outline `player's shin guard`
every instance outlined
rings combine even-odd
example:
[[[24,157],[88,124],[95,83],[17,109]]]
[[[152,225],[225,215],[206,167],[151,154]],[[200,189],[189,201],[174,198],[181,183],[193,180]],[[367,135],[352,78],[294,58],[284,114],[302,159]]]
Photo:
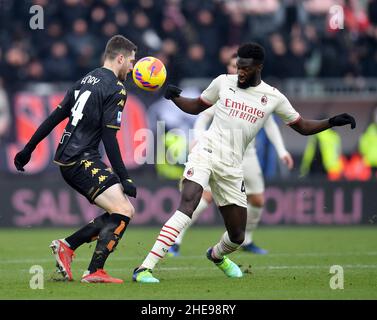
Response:
[[[161,260],[165,256],[171,246],[174,244],[177,237],[182,230],[190,223],[191,219],[185,214],[177,210],[169,220],[165,224],[162,228],[152,249],[141,265],[141,268],[153,269],[160,259]]]
[[[197,207],[194,211],[192,215],[190,223],[183,229],[182,229],[180,233],[177,237],[175,242],[178,246],[179,245],[181,244],[185,233],[194,222],[198,219],[200,215],[204,210],[208,208],[209,202],[208,204],[207,200],[202,197]]]
[[[104,227],[108,220],[110,215],[107,212],[99,216],[91,221],[86,225],[68,237],[64,239],[71,249],[75,250],[84,243],[88,243],[96,239],[97,239],[101,229]]]
[[[234,243],[230,240],[228,233],[229,232],[225,232],[221,238],[219,243],[218,243],[214,246],[213,247],[212,254],[212,258],[216,260],[222,260],[224,256],[224,255],[229,254],[237,250],[240,246],[240,244]]]
[[[245,239],[242,245],[247,245],[251,243],[252,243],[253,239],[252,238],[252,231],[256,229],[261,217],[263,209],[263,207],[256,207],[248,203],[247,208],[247,220],[245,234]]]
[[[100,231],[96,247],[94,252],[88,269],[90,273],[96,272],[98,268],[99,269],[103,269],[106,260],[109,255],[115,248],[122,237],[131,218],[120,214],[114,213],[110,215],[108,220],[104,227]]]

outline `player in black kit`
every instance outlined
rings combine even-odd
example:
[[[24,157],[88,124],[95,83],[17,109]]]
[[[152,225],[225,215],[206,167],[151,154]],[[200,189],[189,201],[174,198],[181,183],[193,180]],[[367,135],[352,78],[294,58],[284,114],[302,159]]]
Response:
[[[126,195],[136,198],[136,188],[131,179],[123,162],[116,137],[116,131],[120,129],[122,113],[127,97],[126,91],[122,82],[132,69],[137,48],[132,42],[120,35],[116,35],[109,40],[106,46],[103,66],[94,70],[78,81],[69,89],[63,100],[53,113],[43,122],[23,149],[15,157],[14,161],[16,168],[20,171],[24,171],[24,166],[28,163],[35,148],[60,122],[69,117],[68,121],[55,155],[54,162],[58,164],[63,178],[70,186],[83,195],[91,202],[104,209],[105,213],[91,221],[85,226],[67,238],[52,241],[51,247],[55,256],[58,269],[66,280],[72,280],[71,263],[76,249],[84,243],[98,239],[89,267],[82,277],[81,282],[94,283],[98,282],[115,283],[122,283],[123,280],[111,277],[103,269],[106,259],[117,245],[122,236],[134,213],[134,209]],[[102,140],[112,168],[108,168],[102,161],[98,148]]]

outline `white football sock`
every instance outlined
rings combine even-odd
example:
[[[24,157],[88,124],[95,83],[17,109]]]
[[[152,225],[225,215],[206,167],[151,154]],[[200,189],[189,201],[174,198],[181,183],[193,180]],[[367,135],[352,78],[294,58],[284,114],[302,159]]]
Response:
[[[197,207],[193,213],[191,220],[191,221],[187,226],[187,227],[182,230],[176,239],[175,243],[178,245],[182,245],[181,244],[185,233],[189,228],[198,218],[203,211],[207,208],[208,208],[209,204],[206,200],[202,197]]]
[[[143,262],[141,268],[153,269],[158,262],[163,258],[168,251],[171,246],[175,243],[176,238],[183,229],[190,223],[191,219],[185,214],[177,210],[169,220],[165,224],[162,228],[152,249]]]
[[[64,239],[66,238],[63,239],[59,239],[70,248],[71,247],[69,243]]]
[[[247,220],[245,234],[245,239],[243,243],[243,245],[247,245],[251,243],[252,243],[252,231],[256,229],[261,217],[263,209],[263,207],[256,207],[248,203],[247,208]]]
[[[213,247],[212,253],[212,257],[216,259],[222,259],[224,255],[231,253],[237,250],[240,246],[240,244],[235,243],[231,242],[230,238],[229,237],[228,232],[225,232],[221,238],[219,243],[218,243],[214,246]]]

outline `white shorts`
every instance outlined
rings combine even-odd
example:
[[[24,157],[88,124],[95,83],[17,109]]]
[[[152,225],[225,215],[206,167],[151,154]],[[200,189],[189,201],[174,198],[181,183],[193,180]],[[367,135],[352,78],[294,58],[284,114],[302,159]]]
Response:
[[[255,194],[259,194],[264,193],[265,188],[263,175],[257,155],[255,148],[247,149],[244,155],[242,166],[243,173],[245,184],[246,191],[246,195]]]
[[[233,204],[247,208],[247,202],[243,178],[242,168],[236,168],[227,166],[223,163],[215,160],[209,156],[207,151],[198,146],[189,154],[183,175],[187,179],[195,182],[201,185],[204,189],[209,185],[211,189],[214,200],[217,206],[224,206]]]

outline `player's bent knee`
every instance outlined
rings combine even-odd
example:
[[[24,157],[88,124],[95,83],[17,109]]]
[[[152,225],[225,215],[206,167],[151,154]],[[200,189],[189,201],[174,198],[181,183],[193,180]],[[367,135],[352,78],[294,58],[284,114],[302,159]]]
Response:
[[[182,194],[182,195],[181,199],[178,211],[179,210],[187,214],[192,214],[200,202],[201,194],[198,194],[191,196],[187,194]]]
[[[208,202],[206,203],[211,203],[213,199],[212,194],[211,192],[207,191],[203,191],[202,198],[203,198]]]
[[[255,195],[249,195],[248,197],[248,201],[252,206],[260,208],[264,206],[265,201],[264,196],[263,194],[259,194]]]
[[[195,207],[193,203],[181,202],[178,208],[178,210],[184,213],[190,217],[191,218],[193,213],[195,209]]]
[[[112,207],[111,213],[115,213],[119,214],[124,215],[132,219],[135,213],[135,210],[132,204],[130,203],[125,202],[120,205]]]

